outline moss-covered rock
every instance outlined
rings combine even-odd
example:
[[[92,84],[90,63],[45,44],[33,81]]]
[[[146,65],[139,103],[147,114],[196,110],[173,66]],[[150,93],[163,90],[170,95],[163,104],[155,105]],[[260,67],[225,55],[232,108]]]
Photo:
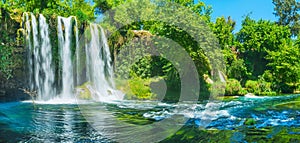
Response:
[[[84,83],[83,85],[76,87],[77,96],[81,99],[88,100],[92,99],[91,93],[89,89],[90,83],[88,82]]]
[[[250,118],[246,119],[246,121],[244,123],[244,125],[254,125],[256,123],[255,119],[251,118]]]

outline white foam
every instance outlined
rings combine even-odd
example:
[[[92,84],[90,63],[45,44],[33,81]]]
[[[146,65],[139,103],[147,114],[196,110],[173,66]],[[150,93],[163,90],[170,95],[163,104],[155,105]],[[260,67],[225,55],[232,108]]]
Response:
[[[251,93],[246,94],[244,97],[249,98],[265,98],[265,96],[257,96]]]

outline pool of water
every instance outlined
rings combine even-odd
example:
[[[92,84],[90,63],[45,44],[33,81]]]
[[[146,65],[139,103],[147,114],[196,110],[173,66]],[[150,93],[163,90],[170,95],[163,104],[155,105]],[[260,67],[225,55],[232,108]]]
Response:
[[[18,102],[0,103],[0,142],[130,142],[199,142],[205,142],[209,141],[214,142],[249,142],[259,140],[273,140],[287,137],[289,141],[300,142],[300,112],[299,108],[283,106],[274,106],[280,103],[292,101],[300,95],[291,95],[285,96],[254,98],[241,97],[236,99],[225,101],[207,101],[196,104],[188,103],[172,103],[174,104],[156,102],[124,101],[118,101],[111,103],[87,102],[79,104],[54,104],[44,103]]]

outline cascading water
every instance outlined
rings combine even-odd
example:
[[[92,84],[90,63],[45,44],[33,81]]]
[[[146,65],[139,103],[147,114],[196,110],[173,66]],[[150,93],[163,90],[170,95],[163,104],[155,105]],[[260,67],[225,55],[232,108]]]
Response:
[[[40,78],[40,85],[41,83],[40,89],[41,87],[40,92],[42,96],[39,96],[39,99],[47,100],[51,99],[55,96],[56,92],[55,94],[56,91],[54,87],[54,71],[52,67],[52,53],[51,46],[48,29],[48,25],[44,16],[40,14],[39,17],[39,23],[41,43],[40,52],[41,61],[42,75]]]
[[[29,15],[28,13],[24,13],[23,17],[23,21],[25,21],[25,36],[27,51],[28,55],[27,53],[28,69],[29,85],[29,89],[32,91],[34,87],[32,80],[33,71],[32,68],[33,64],[32,53],[32,45],[30,37],[31,33],[31,26],[30,22]]]
[[[58,40],[60,51],[61,60],[62,72],[62,87],[61,98],[68,99],[72,99],[73,92],[74,86],[73,72],[73,68],[71,56],[72,56],[71,50],[72,34],[72,19],[73,17],[64,18],[59,16],[58,19]]]
[[[50,40],[49,38],[48,25],[44,16],[39,14],[39,22],[37,23],[36,17],[31,12],[31,24],[28,13],[24,13],[24,19],[26,20],[25,24],[26,38],[28,50],[28,56],[29,74],[30,90],[37,89],[37,100],[49,100],[55,96],[54,79],[54,71],[52,67],[52,54]],[[34,80],[31,80],[33,76]],[[32,41],[31,38],[31,33],[32,35]],[[32,32],[31,30],[32,27]]]
[[[31,22],[32,28],[33,50],[33,61],[34,81],[35,89],[37,89],[38,99],[40,99],[42,92],[41,94],[39,78],[40,78],[40,60],[39,47],[38,34],[38,30],[36,18],[31,12]]]
[[[76,29],[75,28],[75,32],[76,48],[76,74],[79,74],[80,72],[80,54],[79,39],[79,32],[77,26],[78,28],[77,21],[76,19],[75,25]],[[76,85],[80,85],[80,76],[78,75],[76,75]]]
[[[111,58],[109,49],[104,31],[101,27],[95,24],[90,24],[90,32],[91,38],[87,40],[90,43],[86,44],[86,60],[87,62],[86,67],[88,72],[87,73],[87,78],[91,84],[90,90],[92,93],[93,97],[97,100],[104,101],[115,100],[119,100],[123,98],[123,96],[115,90],[114,89],[113,74],[113,70],[111,64]]]
[[[79,32],[77,26],[77,22],[75,17],[70,17],[66,18],[58,16],[57,30],[58,46],[60,58],[59,61],[61,69],[58,71],[61,78],[55,78],[54,68],[52,54],[51,41],[49,35],[49,27],[44,16],[40,14],[39,17],[39,22],[33,14],[24,13],[23,18],[25,22],[25,27],[26,42],[28,50],[28,57],[30,89],[33,90],[37,90],[38,95],[36,99],[42,101],[57,101],[59,100],[67,102],[75,100],[75,86],[79,86],[87,82],[87,87],[90,91],[94,100],[101,101],[120,100],[123,98],[123,94],[115,90],[115,85],[113,79],[113,69],[111,65],[111,56],[104,30],[98,25],[94,24],[90,24],[87,31],[90,35],[83,40],[79,42]],[[61,82],[61,91],[57,91],[55,85]],[[75,49],[75,55],[71,52],[74,47]],[[53,81],[56,79],[61,79],[61,81]],[[80,43],[85,46],[80,47]],[[74,45],[73,42],[77,42]]]
[[[221,71],[218,71],[218,74],[221,82],[225,83],[226,81],[226,79],[224,75]]]
[[[115,85],[113,79],[114,78],[113,69],[111,65],[112,59],[111,61],[111,56],[109,47],[108,45],[106,36],[102,27],[100,25],[101,32],[101,36],[104,54],[103,54],[106,66],[107,66],[108,76],[108,80],[111,84],[112,88],[115,88]]]

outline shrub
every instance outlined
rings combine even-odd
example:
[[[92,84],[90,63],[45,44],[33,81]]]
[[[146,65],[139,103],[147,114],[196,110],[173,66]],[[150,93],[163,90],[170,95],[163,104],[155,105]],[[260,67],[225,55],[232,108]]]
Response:
[[[260,85],[260,89],[261,93],[260,91],[259,95],[268,95],[268,96],[272,95],[276,95],[276,92],[272,91],[272,87],[271,89],[272,84],[269,82],[267,82],[263,80],[259,80]]]
[[[131,91],[134,96],[136,96],[136,98],[141,99],[151,99],[152,95],[151,91],[150,86],[151,81],[147,79],[143,79],[139,77],[132,79],[129,80],[129,84]]]
[[[225,91],[225,95],[240,95],[241,91],[242,91],[242,87],[239,81],[235,79],[229,79],[228,81],[227,79]]]
[[[122,91],[122,92],[126,94],[125,96],[125,100],[126,99],[132,100],[130,99],[137,100],[152,100],[156,99],[156,94],[152,93],[151,90],[150,84],[159,80],[158,78],[146,78],[144,79],[140,77],[132,77],[131,79],[127,80],[116,79],[116,85],[117,89]]]
[[[239,91],[239,95],[246,95],[248,93],[246,89],[244,88],[243,88]]]
[[[275,95],[276,93],[277,92],[273,92],[271,88],[271,84],[272,83],[268,82],[265,81],[261,79],[257,81],[249,80],[247,81],[245,86],[247,91],[250,93],[251,93],[258,95]]]
[[[248,80],[245,85],[246,90],[250,93],[252,93],[256,94],[260,93],[260,89],[259,82],[258,81]]]

